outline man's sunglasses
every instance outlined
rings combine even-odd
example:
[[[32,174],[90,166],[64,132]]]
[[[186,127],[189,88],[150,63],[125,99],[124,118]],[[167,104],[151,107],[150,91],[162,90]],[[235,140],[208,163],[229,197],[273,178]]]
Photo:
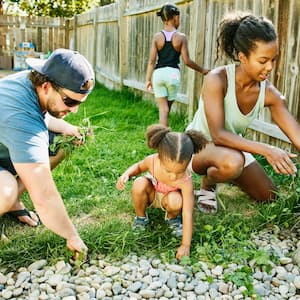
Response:
[[[83,101],[76,100],[71,98],[66,95],[65,95],[61,90],[57,92],[61,95],[62,100],[66,106],[70,107],[74,107],[79,105],[83,103]]]

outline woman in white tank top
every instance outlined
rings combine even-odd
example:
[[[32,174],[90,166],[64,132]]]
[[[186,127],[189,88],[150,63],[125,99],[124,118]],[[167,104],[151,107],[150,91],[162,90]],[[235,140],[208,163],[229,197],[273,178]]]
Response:
[[[299,152],[300,146],[300,126],[285,106],[283,95],[269,82],[268,78],[278,54],[277,36],[273,24],[263,16],[258,18],[250,14],[235,13],[225,17],[220,24],[217,42],[218,46],[218,57],[221,52],[228,58],[239,63],[218,67],[210,72],[205,78],[197,111],[192,122],[187,129],[194,129],[203,131],[212,142],[198,154],[194,155],[192,165],[193,171],[203,176],[201,190],[197,191],[198,199],[197,203],[200,210],[211,213],[217,211],[216,183],[231,182],[237,185],[251,197],[257,201],[271,201],[275,199],[277,189],[262,167],[251,154],[263,155],[278,174],[294,175],[297,170],[291,158],[297,156],[281,149],[262,143],[249,140],[242,136],[254,118],[258,117],[259,113],[263,107],[269,107],[272,118],[291,141]]]

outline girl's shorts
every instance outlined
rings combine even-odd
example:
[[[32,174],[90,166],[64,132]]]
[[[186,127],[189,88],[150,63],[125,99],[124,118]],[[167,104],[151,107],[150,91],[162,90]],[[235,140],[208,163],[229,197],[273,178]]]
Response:
[[[168,101],[172,101],[176,100],[178,91],[179,90],[180,80],[180,70],[176,68],[169,67],[165,67],[163,68],[155,69],[153,73],[152,82],[153,86],[154,94],[156,98],[167,97]]]
[[[166,211],[165,209],[162,205],[162,200],[164,196],[167,196],[164,194],[160,193],[156,191],[155,190],[155,194],[153,202],[151,203],[149,207],[156,208],[160,208],[164,211]]]

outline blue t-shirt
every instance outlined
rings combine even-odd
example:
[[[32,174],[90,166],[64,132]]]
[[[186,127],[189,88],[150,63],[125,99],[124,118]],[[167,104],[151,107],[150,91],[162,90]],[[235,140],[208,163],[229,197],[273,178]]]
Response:
[[[49,162],[48,151],[48,132],[47,127],[44,121],[43,115],[35,89],[28,77],[29,71],[23,71],[0,79],[0,158],[4,159],[9,157],[13,163],[33,163],[38,162],[45,163]]]

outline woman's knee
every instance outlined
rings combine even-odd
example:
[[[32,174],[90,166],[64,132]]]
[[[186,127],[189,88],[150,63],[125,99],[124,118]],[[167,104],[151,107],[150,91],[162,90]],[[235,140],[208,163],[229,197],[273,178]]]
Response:
[[[215,163],[216,164],[212,164],[208,167],[206,172],[207,176],[211,178],[217,182],[224,182],[231,181],[238,177],[242,174],[244,166],[244,157],[242,153],[237,151],[233,151],[222,155],[222,159],[218,159]]]
[[[242,152],[224,147],[216,146],[213,144],[208,144],[205,148],[198,153],[193,156],[192,167],[193,171],[200,175],[204,175],[208,173],[212,173],[211,176],[223,177],[227,179],[235,178],[240,175],[243,170],[245,160]]]
[[[219,166],[219,172],[220,172],[227,175],[228,176],[233,178],[238,176],[242,173],[244,166],[244,157],[242,153],[237,151],[232,152],[228,153],[223,157],[222,161]]]

